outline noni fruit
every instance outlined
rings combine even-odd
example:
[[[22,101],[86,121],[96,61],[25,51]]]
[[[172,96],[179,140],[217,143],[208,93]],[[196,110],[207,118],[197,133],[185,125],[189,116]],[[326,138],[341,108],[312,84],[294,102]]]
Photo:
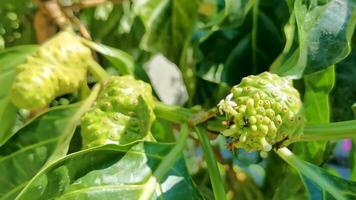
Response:
[[[125,144],[142,139],[152,140],[151,131],[151,126],[155,119],[154,110],[154,100],[152,94],[152,90],[150,85],[140,80],[136,80],[131,76],[127,75],[125,76],[114,76],[107,82],[103,90],[100,94],[96,102],[91,109],[91,110],[84,114],[81,123],[81,133],[83,141],[83,148],[87,148],[100,145],[113,143],[116,144]]]
[[[77,91],[86,80],[87,70],[88,67],[93,60],[90,49],[82,44],[73,33],[67,32],[61,32],[41,46],[36,53],[28,57],[26,62],[17,67],[17,75],[13,83],[11,97],[12,101],[17,107],[32,110],[40,109],[46,106],[55,98],[61,95]]]
[[[296,137],[301,134],[302,128],[304,124],[304,120],[299,92],[294,88],[291,80],[268,72],[265,72],[256,76],[253,75],[243,78],[239,84],[233,87],[230,94],[218,104],[218,108],[221,114],[226,114],[227,118],[231,121],[230,127],[221,133],[224,135],[233,138],[233,145],[238,148],[243,148],[248,151],[259,150],[266,151],[270,151],[274,144]]]

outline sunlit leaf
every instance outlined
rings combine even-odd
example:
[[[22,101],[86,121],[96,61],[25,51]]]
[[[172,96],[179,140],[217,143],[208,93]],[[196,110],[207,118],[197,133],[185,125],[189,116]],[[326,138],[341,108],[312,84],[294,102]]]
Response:
[[[281,149],[277,150],[278,155],[290,165],[296,169],[300,174],[306,187],[309,192],[309,198],[313,200],[326,199],[335,199],[339,200],[356,199],[356,182],[350,181],[334,176],[330,174],[325,170],[317,166],[305,161],[301,160],[286,148]]]
[[[342,60],[350,53],[351,48],[351,39],[356,23],[356,15],[355,2],[351,0],[332,0],[323,2],[315,1],[295,1],[294,8],[294,12],[296,17],[298,32],[299,48],[293,51],[290,57],[284,63],[274,70],[276,73],[284,75],[290,75],[299,79],[303,74],[307,74],[322,70]]]
[[[54,151],[61,134],[63,134],[63,127],[66,127],[72,116],[80,106],[82,104],[73,104],[75,105],[66,106],[53,109],[35,119],[26,126],[18,131],[5,145],[0,148],[0,168],[2,172],[0,175],[0,199],[13,199],[33,176],[37,173],[46,162]]]
[[[125,146],[111,145],[105,146],[78,152],[70,155],[50,166],[36,176],[29,186],[24,190],[18,199],[41,199],[45,198],[72,199],[140,199],[201,199],[201,197],[190,179],[183,159],[179,159],[169,171],[162,182],[158,182],[153,174],[172,147],[172,145],[155,143],[144,142]]]
[[[0,147],[4,143],[7,138],[12,134],[13,125],[15,124],[16,118],[17,108],[11,103],[10,98],[10,91],[12,83],[16,75],[16,66],[21,63],[25,61],[26,56],[35,51],[37,47],[29,45],[27,46],[19,46],[0,51],[0,125],[1,123],[0,130]]]

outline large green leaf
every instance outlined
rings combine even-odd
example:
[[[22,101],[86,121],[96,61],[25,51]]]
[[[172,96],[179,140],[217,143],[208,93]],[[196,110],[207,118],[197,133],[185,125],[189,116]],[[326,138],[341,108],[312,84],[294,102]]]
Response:
[[[353,50],[347,58],[336,65],[336,82],[335,87],[330,97],[331,99],[332,117],[333,121],[341,121],[354,119],[354,114],[351,107],[356,101],[356,87],[354,87],[356,83],[356,53],[355,49],[356,45],[356,37],[354,37],[353,46]]]
[[[334,176],[330,174],[325,170],[317,166],[307,162],[300,159],[296,156],[290,151],[286,147],[281,149],[277,150],[278,155],[299,172],[307,189],[309,192],[309,198],[313,200],[326,199],[335,199],[339,200],[356,199],[356,182],[350,181]]]
[[[142,49],[155,53],[159,52],[175,63],[178,64],[186,45],[190,40],[195,22],[198,5],[198,0],[137,0],[135,3],[135,9],[145,25],[146,31],[141,42]]]
[[[37,173],[46,162],[53,152],[61,134],[63,133],[63,127],[66,127],[72,116],[80,106],[82,104],[72,104],[74,105],[59,107],[51,110],[43,114],[18,131],[5,145],[0,148],[0,168],[2,172],[0,175],[0,199],[13,199],[33,176]]]
[[[31,183],[21,194],[17,199],[50,199],[54,198],[63,199],[123,199],[127,200],[134,199],[201,199],[201,195],[196,189],[190,178],[186,168],[184,160],[181,158],[170,168],[168,173],[160,183],[153,175],[174,145],[145,142],[138,143],[125,146],[113,145],[108,145],[92,149],[81,151],[70,155],[60,160],[47,168],[35,177]]]
[[[319,71],[337,63],[346,57],[350,53],[351,47],[351,39],[356,23],[356,15],[355,2],[352,0],[331,0],[329,1],[295,1],[294,8],[297,23],[299,42],[299,47],[291,53],[290,57],[283,64],[276,68],[275,67],[273,72],[284,75],[290,75],[299,78],[304,74],[307,74]]]
[[[330,114],[329,95],[332,90],[334,86],[335,80],[335,68],[332,66],[320,72],[304,76],[305,89],[303,101],[304,105],[305,116],[308,124],[324,124],[330,122]],[[316,164],[320,164],[323,162],[324,156],[327,153],[326,148],[327,142],[323,141],[315,141],[317,142],[297,143],[293,148],[293,152],[294,152],[303,159]]]
[[[329,67],[329,68],[321,72],[308,75],[304,77],[305,88],[303,101],[305,116],[308,124],[322,124],[329,123],[330,117],[329,95],[334,85],[334,75],[335,77],[334,67]],[[310,142],[298,143],[293,145],[293,152],[304,160],[320,165],[324,161],[325,155],[330,152],[326,150],[328,146],[326,141],[316,141],[314,142]],[[301,198],[304,192],[302,183],[299,178],[297,173],[290,169],[289,168],[286,175],[283,179],[273,199],[282,199],[292,197]],[[294,185],[293,190],[288,188],[288,183],[292,183],[293,181]]]
[[[12,83],[16,75],[16,66],[21,63],[24,62],[27,55],[35,51],[37,47],[29,45],[27,46],[20,46],[9,48],[0,52],[0,125],[1,123],[0,130],[0,147],[4,143],[7,138],[12,134],[13,125],[15,124],[17,113],[17,108],[11,103],[10,98],[10,91]]]
[[[0,168],[2,172],[0,175],[0,182],[2,186],[0,189],[0,199],[13,199],[21,190],[26,184],[43,166],[48,165],[67,154],[72,136],[82,116],[90,107],[96,98],[101,87],[97,86],[96,85],[88,98],[82,102],[61,107],[54,108],[43,114],[31,121],[16,133],[5,145],[0,148]],[[22,165],[26,163],[26,167]]]

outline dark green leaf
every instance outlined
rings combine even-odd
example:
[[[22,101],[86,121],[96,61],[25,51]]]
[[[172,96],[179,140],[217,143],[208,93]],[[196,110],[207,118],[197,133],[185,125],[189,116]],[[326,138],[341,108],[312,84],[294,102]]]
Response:
[[[236,26],[240,25],[243,23],[244,19],[256,1],[242,0],[225,0],[225,8],[224,13],[225,11],[226,18],[231,25]]]
[[[292,51],[291,56],[288,60],[277,68],[274,69],[276,73],[283,75],[290,75],[299,78],[304,74],[307,74],[322,70],[330,66],[335,64],[343,59],[350,53],[351,48],[351,39],[356,23],[356,15],[355,2],[352,0],[332,0],[321,3],[317,1],[295,1],[294,8],[298,30],[299,44],[299,48]]]
[[[81,104],[75,104],[67,106],[59,107],[51,110],[43,114],[18,131],[5,145],[0,148],[0,168],[2,172],[0,175],[0,199],[13,199],[33,176],[37,173],[46,162],[53,152],[61,134],[63,134],[63,127],[67,126],[68,123]]]
[[[344,60],[336,65],[336,82],[335,87],[332,93],[331,98],[332,117],[333,121],[338,121],[349,120],[354,119],[354,115],[351,107],[356,101],[356,87],[354,87],[356,83],[356,56],[355,45],[356,43],[354,38],[353,50],[349,56]]]
[[[16,75],[16,66],[21,63],[24,62],[27,55],[35,51],[37,47],[35,46],[19,46],[15,47],[0,51],[0,125],[1,123],[0,130],[0,147],[4,143],[7,138],[12,134],[12,130],[16,120],[17,112],[17,108],[11,103],[10,96],[10,92],[12,83]]]
[[[308,75],[304,77],[305,89],[303,101],[304,105],[305,116],[308,124],[324,124],[330,122],[330,114],[329,95],[332,90],[334,86],[335,80],[335,68],[332,66],[320,72]],[[317,142],[297,143],[293,148],[293,152],[305,160],[318,164],[322,163],[324,159],[324,155],[328,153],[326,149],[327,145],[327,141],[315,141]]]
[[[100,89],[100,86],[95,86],[88,98],[81,103],[73,104],[66,106],[54,108],[31,121],[16,133],[5,145],[0,148],[0,168],[2,172],[0,176],[0,182],[3,187],[0,188],[0,196],[4,199],[13,199],[33,176],[44,166],[50,164],[54,161],[66,155],[68,151],[71,139],[73,135],[77,125],[80,120],[82,115],[88,110],[96,98]],[[25,168],[21,165],[26,164]]]
[[[159,52],[175,63],[178,64],[183,51],[188,41],[189,43],[191,37],[193,28],[195,24],[195,17],[197,13],[198,4],[198,0],[167,0],[163,1],[159,0],[142,0],[140,1],[135,1],[135,9],[139,14],[145,26],[146,31],[141,42],[141,45],[144,50],[155,53]]]
[[[309,198],[314,200],[325,199],[335,199],[339,200],[356,199],[356,182],[350,181],[334,176],[330,174],[325,170],[317,166],[307,162],[301,160],[286,148],[281,149],[277,150],[278,155],[282,157],[285,161],[297,170],[300,174],[306,187],[309,192]]]
[[[18,199],[49,199],[53,198],[64,199],[165,199],[201,199],[200,195],[195,188],[189,177],[183,158],[178,160],[165,177],[162,182],[157,182],[153,174],[173,146],[168,144],[144,142],[125,146],[108,145],[75,153],[68,156],[60,160],[47,168],[35,177],[27,188],[22,193]]]
[[[330,117],[329,95],[334,85],[335,67],[329,67],[329,68],[321,72],[308,75],[304,77],[305,89],[303,101],[305,114],[306,119],[308,124],[320,124],[329,123]],[[308,161],[320,165],[324,160],[326,155],[331,152],[327,148],[329,143],[325,141],[316,141],[312,142],[298,143],[293,145],[293,152],[301,158]],[[278,189],[275,195],[274,199],[281,199],[285,198],[289,196],[293,196],[300,198],[304,195],[302,183],[297,175],[293,170],[289,169],[287,175],[283,178],[282,183]],[[288,183],[290,183],[293,182],[294,184],[293,190],[288,190]]]

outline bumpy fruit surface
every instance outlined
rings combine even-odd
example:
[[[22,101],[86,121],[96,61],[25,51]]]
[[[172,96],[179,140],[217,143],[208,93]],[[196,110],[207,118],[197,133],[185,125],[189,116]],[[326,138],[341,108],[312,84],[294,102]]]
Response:
[[[86,80],[86,76],[88,65],[93,61],[90,50],[79,41],[74,34],[67,32],[62,32],[57,35],[41,46],[35,54],[28,57],[26,62],[17,67],[17,75],[12,87],[12,102],[18,107],[33,110],[42,108],[46,106],[55,98],[61,95],[77,91]]]
[[[112,77],[108,82],[95,103],[91,110],[83,115],[81,125],[81,132],[83,140],[83,147],[87,148],[100,145],[113,143],[116,144],[126,144],[141,139],[150,139],[151,137],[150,129],[155,117],[153,112],[154,106],[154,100],[152,94],[152,90],[150,85],[140,80],[135,80],[132,76]]]
[[[270,151],[273,145],[279,142],[284,141],[297,136],[301,133],[304,122],[302,111],[302,104],[299,93],[293,86],[291,80],[266,72],[255,76],[251,75],[242,79],[240,83],[232,88],[231,93],[223,100],[218,104],[219,111],[224,114],[231,120],[232,124],[227,130],[223,131],[223,135],[232,137],[234,142],[234,146],[238,148],[243,148],[248,151],[259,150],[266,151]]]

